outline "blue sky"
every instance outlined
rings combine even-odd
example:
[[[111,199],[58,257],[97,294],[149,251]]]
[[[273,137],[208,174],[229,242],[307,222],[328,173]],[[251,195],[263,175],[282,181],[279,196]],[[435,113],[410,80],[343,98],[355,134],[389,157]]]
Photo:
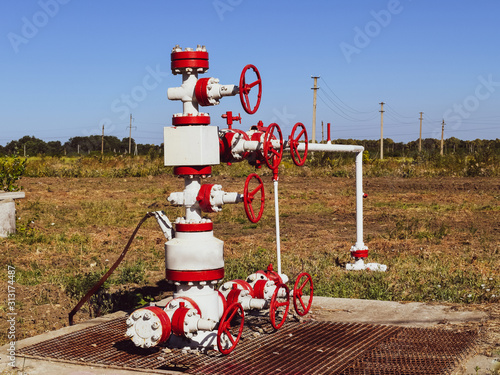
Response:
[[[181,85],[181,78],[170,74],[170,53],[173,46],[190,47],[206,45],[210,58],[210,69],[203,77],[216,77],[224,84],[237,84],[243,67],[251,63],[259,68],[263,83],[263,96],[260,108],[254,116],[244,113],[238,98],[223,98],[218,106],[201,108],[211,114],[212,124],[225,127],[221,114],[229,110],[242,114],[244,131],[261,119],[266,124],[279,123],[286,138],[296,122],[303,122],[311,134],[313,93],[311,75],[318,75],[317,139],[321,139],[321,121],[332,123],[332,138],[380,139],[380,102],[384,101],[384,137],[406,142],[419,138],[419,112],[424,112],[423,136],[440,138],[442,118],[446,122],[445,137],[494,139],[500,137],[500,3],[496,0],[472,1],[379,0],[366,1],[314,0],[310,1],[224,0],[161,1],[115,0],[92,1],[74,0],[3,0],[0,4],[0,80],[1,146],[25,135],[64,142],[71,137],[101,133],[101,127],[105,123],[105,134],[128,138],[129,113],[134,117],[132,136],[140,143],[162,143],[163,126],[170,126],[172,113],[181,112],[182,104],[166,99],[167,88]]]

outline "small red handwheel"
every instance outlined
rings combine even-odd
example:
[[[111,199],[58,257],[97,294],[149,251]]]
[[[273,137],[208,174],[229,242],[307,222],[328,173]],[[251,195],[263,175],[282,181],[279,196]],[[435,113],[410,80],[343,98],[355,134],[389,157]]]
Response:
[[[287,315],[289,310],[290,303],[289,296],[289,291],[288,287],[284,284],[278,284],[274,292],[270,302],[270,320],[272,325],[276,330],[282,327],[286,320]],[[279,297],[280,292],[281,288],[285,290],[285,297]]]
[[[306,160],[308,149],[308,139],[307,132],[305,126],[299,122],[295,124],[295,125],[289,138],[289,142],[291,155],[293,162],[298,166],[303,166]],[[299,141],[303,141],[305,145],[305,150],[302,156],[298,150]],[[294,136],[295,132],[299,128],[301,129],[297,136]],[[304,136],[302,140],[302,136]]]
[[[244,191],[244,197],[243,195],[245,211],[248,218],[252,223],[257,223],[262,216],[264,209],[265,194],[264,193],[264,186],[262,180],[256,173],[251,173],[247,178],[245,182]],[[260,192],[261,196],[260,201],[260,207],[256,216],[253,206],[253,202],[256,196]],[[259,185],[250,191],[249,187],[250,183],[253,179],[256,179]]]
[[[242,335],[244,323],[244,311],[242,305],[236,302],[230,305],[224,312],[219,323],[217,335],[217,345],[219,350],[222,354],[226,355],[233,351]],[[232,321],[237,318],[239,318],[239,322],[235,322],[238,324],[231,325]]]
[[[262,92],[262,83],[259,71],[257,69],[254,65],[249,64],[245,66],[240,76],[239,89],[240,100],[243,107],[245,111],[249,114],[254,114],[257,110],[260,104]],[[257,101],[254,107],[251,106],[249,96],[251,89],[258,85]],[[251,68],[254,71],[258,79],[248,85],[245,78],[247,70]]]
[[[312,277],[308,273],[302,272],[304,273],[299,274],[296,280],[293,291],[293,302],[296,313],[300,316],[306,315],[309,311],[311,307],[313,298],[313,284]]]
[[[272,170],[276,169],[279,165],[281,161],[283,154],[283,138],[282,133],[280,127],[275,123],[273,123],[268,126],[264,135],[263,148],[263,154],[264,160],[268,167]],[[274,149],[272,142],[272,140],[276,140],[274,133],[275,129],[279,138],[279,143],[280,145],[279,150]]]

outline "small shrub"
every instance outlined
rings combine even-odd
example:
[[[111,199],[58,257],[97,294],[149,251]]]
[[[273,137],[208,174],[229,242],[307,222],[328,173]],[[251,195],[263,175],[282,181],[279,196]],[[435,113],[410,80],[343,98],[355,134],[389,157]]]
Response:
[[[0,190],[10,192],[22,190],[22,186],[17,185],[17,181],[21,178],[25,171],[27,162],[27,159],[22,159],[15,153],[12,157],[0,157]]]

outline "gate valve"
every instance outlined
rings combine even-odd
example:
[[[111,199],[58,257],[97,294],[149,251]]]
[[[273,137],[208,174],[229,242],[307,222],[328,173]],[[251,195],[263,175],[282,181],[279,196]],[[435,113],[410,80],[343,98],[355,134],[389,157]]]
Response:
[[[306,129],[304,125],[300,122],[295,124],[289,137],[288,146],[289,144],[292,159],[294,163],[298,166],[303,166],[306,160],[308,149],[308,138]],[[302,156],[298,150],[299,141],[304,143],[305,147],[304,154],[303,152]],[[298,136],[294,136],[297,129],[301,129],[297,135]]]
[[[227,355],[233,351],[242,335],[244,323],[244,310],[240,303],[233,303],[227,307],[223,314],[219,323],[217,334],[217,347],[222,354]],[[237,321],[239,317],[239,322]]]
[[[217,323],[211,320],[202,318],[196,309],[186,307],[184,302],[180,302],[180,306],[172,313],[172,333],[181,337],[192,338],[196,335],[198,331],[211,331],[215,329]]]
[[[306,315],[309,311],[311,307],[313,298],[313,283],[311,275],[304,272],[299,274],[294,285],[293,294],[293,302],[296,313],[300,316]],[[308,296],[308,300],[304,297]]]
[[[239,90],[240,100],[243,107],[245,111],[249,114],[254,114],[259,107],[261,99],[262,91],[262,82],[259,71],[257,69],[254,65],[248,64],[244,68],[241,74],[239,84]],[[256,103],[254,107],[250,104],[249,94],[251,90],[254,86],[258,86],[258,90],[257,99]],[[250,69],[252,69],[256,75],[256,80],[249,84],[246,83],[246,72]]]
[[[219,131],[219,147],[221,161],[226,163],[237,162],[244,160],[248,158],[251,152],[245,150],[244,145],[245,142],[250,140],[248,134],[241,130],[237,129],[233,129],[223,129]]]
[[[270,280],[259,280],[253,285],[254,290],[254,294],[256,298],[260,298],[269,301],[272,297],[276,289],[276,286],[274,282]]]
[[[227,296],[227,302],[229,305],[233,303],[240,303],[244,310],[256,309],[259,310],[263,309],[266,303],[265,299],[254,298],[251,296],[249,291],[240,289],[234,284],[232,289],[229,292]]]
[[[225,118],[229,129],[233,129],[232,128],[233,121],[239,121],[240,125],[241,123],[241,116],[239,113],[238,116],[234,116],[232,115],[232,111],[227,111],[226,113],[221,115],[222,118]]]
[[[284,284],[278,284],[275,289],[270,302],[269,312],[270,320],[272,325],[276,330],[282,327],[286,320],[290,305],[289,295],[289,291],[288,287]]]
[[[266,301],[263,299],[253,298],[254,292],[250,284],[243,280],[233,280],[223,284],[219,290],[226,298],[228,305],[236,302],[241,304],[244,310],[256,309],[260,310],[264,308]]]
[[[200,189],[196,199],[199,204],[200,208],[205,212],[218,212],[222,210],[222,205],[230,203],[236,203],[243,202],[244,200],[242,195],[238,193],[234,192],[224,192],[221,185],[203,184]]]
[[[243,198],[245,210],[247,217],[251,222],[256,223],[259,221],[262,216],[264,209],[264,203],[265,199],[264,186],[262,180],[256,173],[251,173],[247,178],[245,182]],[[260,205],[257,215],[253,207],[253,202],[256,197],[260,193],[261,198],[260,199]],[[257,187],[252,190],[251,191],[249,185],[252,180],[256,180],[258,184]]]
[[[238,289],[244,290],[248,291],[253,298],[254,294],[252,287],[247,281],[238,279],[237,280],[233,280],[223,283],[219,289],[220,292],[226,297],[231,290],[234,289],[234,285],[236,284]]]
[[[148,348],[153,347],[167,340],[171,333],[171,325],[170,320],[165,311],[158,307],[154,306],[148,306],[150,307],[141,308],[133,312],[126,321],[127,329],[125,335],[130,338],[137,347]]]
[[[279,126],[275,122],[267,127],[264,135],[263,146],[263,156],[264,160],[268,167],[272,170],[276,169],[279,165],[281,161],[283,154],[283,138],[281,130]],[[278,140],[274,134],[274,133],[275,129],[279,138]],[[279,147],[276,151],[275,147]]]
[[[233,96],[238,94],[238,90],[237,86],[233,85],[222,85],[219,83],[219,79],[211,77],[209,78],[201,78],[197,80],[195,87],[195,93],[196,99],[201,106],[211,106],[220,104],[220,99],[225,96]]]
[[[257,271],[257,273],[264,273],[268,279],[274,281],[276,285],[277,284],[286,284],[289,280],[288,276],[285,274],[280,274],[275,271],[274,271],[272,262],[267,267],[266,271]]]

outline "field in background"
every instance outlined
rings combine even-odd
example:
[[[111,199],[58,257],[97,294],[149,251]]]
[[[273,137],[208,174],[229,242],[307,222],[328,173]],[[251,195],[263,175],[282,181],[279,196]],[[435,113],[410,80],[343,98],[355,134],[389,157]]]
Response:
[[[355,241],[355,203],[353,155],[330,160],[318,152],[303,169],[284,160],[279,188],[283,271],[293,278],[302,270],[312,273],[317,294],[334,297],[408,301],[443,302],[478,306],[498,304],[500,291],[499,203],[500,187],[497,164],[479,166],[480,170],[494,177],[452,177],[445,167],[405,160],[366,161],[364,191],[370,195],[365,201],[365,242],[370,250],[369,261],[387,264],[389,269],[387,273],[347,272],[342,266],[350,260],[349,250]],[[18,313],[17,340],[67,325],[67,315],[80,298],[118,257],[139,220],[149,211],[164,210],[171,220],[182,215],[181,209],[169,205],[166,199],[170,192],[183,190],[183,180],[174,177],[158,158],[109,157],[101,160],[97,156],[74,159],[42,158],[29,160],[27,174],[21,181],[27,198],[18,201],[18,234],[7,239],[0,239],[1,264],[5,270],[8,264],[16,267],[16,306]],[[163,279],[164,271],[163,236],[154,219],[149,219],[140,231],[124,261],[97,297],[76,316],[76,321],[118,309],[131,309],[165,296],[170,289]],[[255,225],[247,220],[242,205],[226,205],[221,213],[207,215],[215,222],[214,235],[225,241],[226,279],[241,278],[275,261],[275,231],[271,174],[263,168],[259,173],[264,176],[267,203],[263,219]],[[245,178],[253,169],[245,164],[217,166],[208,182],[221,184],[224,190],[242,192]],[[0,322],[0,345],[6,342],[6,320]],[[6,288],[0,291],[1,311],[6,312]],[[6,285],[7,272],[3,272],[0,280]]]

